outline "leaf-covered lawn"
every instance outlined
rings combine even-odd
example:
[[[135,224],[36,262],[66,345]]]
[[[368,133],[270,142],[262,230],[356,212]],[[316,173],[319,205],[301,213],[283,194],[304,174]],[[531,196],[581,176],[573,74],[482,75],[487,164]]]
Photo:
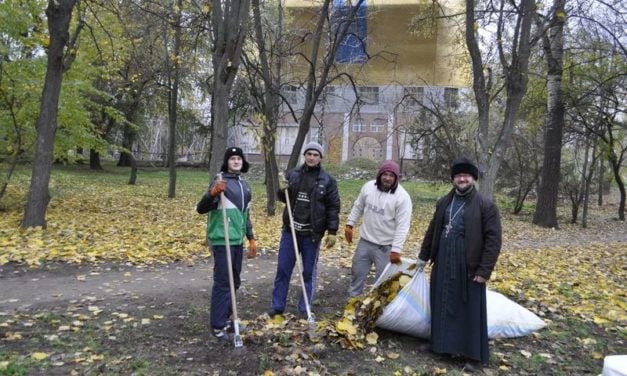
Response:
[[[22,263],[34,267],[57,261],[81,264],[86,263],[115,262],[135,264],[167,264],[176,261],[193,264],[206,261],[210,254],[204,240],[206,217],[195,212],[195,204],[206,189],[208,178],[206,172],[199,170],[178,170],[177,198],[167,199],[167,171],[140,170],[137,186],[126,185],[128,169],[109,168],[109,172],[92,172],[83,169],[55,168],[51,184],[52,199],[47,212],[47,229],[18,230],[22,214],[21,209],[28,185],[26,170],[20,170],[0,205],[4,210],[0,218],[0,266],[9,263]],[[567,353],[570,346],[586,349],[595,362],[602,361],[605,346],[612,348],[624,343],[627,337],[627,299],[625,282],[627,278],[627,225],[612,219],[616,208],[609,203],[603,208],[591,207],[589,228],[566,224],[568,208],[562,208],[561,230],[539,228],[530,224],[530,211],[516,217],[508,213],[506,199],[498,198],[503,217],[504,245],[490,288],[501,292],[533,311],[549,323],[544,335],[552,338],[568,337],[553,354],[527,349],[495,353],[501,371],[506,372],[518,362],[552,363],[556,353]],[[415,256],[433,209],[436,199],[449,188],[445,185],[405,182],[414,202],[414,219],[405,254],[410,257]],[[276,252],[281,224],[281,216],[265,216],[265,190],[258,177],[253,182],[254,196],[253,221],[259,246],[265,254]],[[323,250],[321,263],[332,262],[349,268],[353,248],[346,244],[340,231],[335,249]],[[342,202],[341,228],[363,182],[339,179]],[[20,342],[19,332],[6,331],[0,340],[5,342]],[[162,320],[159,313],[140,318],[139,326]],[[27,362],[43,362],[48,354],[34,351]],[[602,331],[604,340],[598,339],[591,333]],[[100,355],[85,351],[85,357],[96,357]],[[275,336],[280,340],[284,337],[280,329]],[[125,317],[116,316],[117,322],[125,322]],[[607,346],[607,337],[616,340]]]
[[[22,210],[15,204],[0,219],[0,265],[11,261],[35,266],[50,261],[63,261],[75,263],[113,261],[150,264],[177,261],[193,262],[211,255],[204,240],[205,216],[195,213],[195,205],[208,185],[208,175],[202,170],[183,170],[178,172],[177,198],[166,198],[168,171],[154,170],[140,170],[138,184],[134,186],[126,185],[127,169],[113,169],[111,173],[62,168],[54,170],[50,191],[53,197],[47,212],[47,229],[36,228],[18,231]],[[501,210],[504,220],[504,251],[497,266],[491,286],[507,295],[527,301],[541,315],[547,310],[574,313],[599,324],[627,323],[627,302],[625,288],[627,257],[626,224],[611,220],[610,208],[592,215],[591,228],[582,229],[576,225],[563,224],[563,230],[543,229],[531,225],[528,216],[516,217],[509,214],[505,208]],[[447,186],[405,182],[414,200],[414,218],[406,252],[411,256],[415,255],[431,215],[435,199],[446,190]],[[271,252],[277,250],[281,215],[265,216],[265,192],[262,184],[254,181],[253,221],[259,247]],[[339,179],[342,200],[342,225],[362,183]],[[8,199],[23,200],[27,189],[26,180],[17,178]],[[341,242],[332,250],[324,250],[326,255],[351,252],[340,235]],[[342,257],[344,265],[349,266],[350,257]],[[554,246],[561,239],[565,246]]]

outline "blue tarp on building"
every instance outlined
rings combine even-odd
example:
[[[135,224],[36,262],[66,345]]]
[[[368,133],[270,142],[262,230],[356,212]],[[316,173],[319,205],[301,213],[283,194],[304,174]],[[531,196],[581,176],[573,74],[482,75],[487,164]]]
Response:
[[[349,25],[347,34],[339,45],[335,59],[335,63],[343,63],[347,64],[354,63],[362,63],[367,61],[367,2],[364,0],[358,5],[356,12],[354,21]],[[342,26],[351,19],[349,19],[352,9],[351,5],[345,0],[334,0],[334,11],[333,16],[336,33],[342,30]]]

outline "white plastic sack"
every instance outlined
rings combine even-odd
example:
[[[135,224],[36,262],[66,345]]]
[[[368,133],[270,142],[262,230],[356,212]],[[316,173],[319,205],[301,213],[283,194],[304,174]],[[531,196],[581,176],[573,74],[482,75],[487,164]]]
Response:
[[[429,298],[429,284],[426,278],[424,271],[417,271],[414,275],[409,283],[399,291],[397,295],[384,309],[376,324],[380,328],[402,333],[422,338],[429,338],[430,334],[431,318]]]
[[[410,268],[415,264],[415,260],[402,258],[402,262],[398,264],[388,264],[373,286],[374,289],[397,273],[402,272],[413,276],[411,281],[399,292],[396,298],[385,307],[376,324],[378,327],[422,338],[430,338],[430,312],[429,283],[424,272],[418,272],[416,268]],[[546,326],[544,322],[535,314],[501,294],[487,289],[486,293],[488,338],[509,338],[525,336]]]
[[[545,327],[546,325],[537,315],[511,300],[498,292],[487,290],[486,296],[487,306],[487,314],[488,338],[509,338],[525,336]]]
[[[401,262],[397,264],[388,263],[383,271],[379,277],[375,282],[372,288],[373,289],[377,288],[381,284],[400,272],[402,272],[408,275],[412,276],[416,273],[417,269],[416,267],[410,268],[416,265],[416,261],[412,259],[401,257]]]
[[[603,370],[602,371],[602,376],[627,376],[627,355],[611,355],[604,358]]]

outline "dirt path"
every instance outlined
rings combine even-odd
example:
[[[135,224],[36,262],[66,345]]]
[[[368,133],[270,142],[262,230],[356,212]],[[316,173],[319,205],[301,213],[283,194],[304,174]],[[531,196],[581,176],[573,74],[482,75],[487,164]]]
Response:
[[[121,300],[152,297],[163,301],[176,300],[181,296],[190,294],[205,295],[210,293],[212,281],[212,259],[207,262],[195,265],[186,265],[178,263],[168,265],[144,266],[109,264],[94,265],[50,264],[34,269],[13,264],[0,267],[0,310],[6,313],[13,313],[43,306],[63,304],[72,301]],[[241,276],[242,280],[241,295],[255,297],[257,302],[265,300],[269,308],[270,290],[276,269],[276,254],[264,254],[253,260],[245,260]],[[343,280],[345,272],[324,262],[320,262],[319,292],[323,293],[328,281],[327,275],[339,276]],[[268,287],[266,296],[261,296],[265,287]],[[292,283],[297,282],[294,276]],[[241,305],[246,305],[242,300]]]
[[[428,344],[424,340],[380,330],[378,343],[362,351],[345,350],[327,340],[314,344],[304,337],[304,330],[278,330],[263,317],[268,308],[276,266],[276,253],[270,253],[245,261],[242,273],[242,287],[238,293],[240,315],[258,335],[246,334],[244,349],[234,350],[231,344],[218,341],[209,334],[209,301],[212,279],[212,260],[191,266],[179,263],[167,265],[143,266],[110,263],[91,265],[50,264],[34,269],[12,264],[0,266],[0,373],[3,364],[11,364],[29,375],[114,374],[259,375],[270,369],[277,375],[303,375],[312,370],[321,375],[398,374],[432,375],[448,368],[449,374],[460,375],[460,363],[456,359],[441,358],[425,350]],[[498,356],[483,373],[487,375],[500,374],[499,367],[506,366],[517,371],[504,373],[518,375],[599,373],[601,360],[591,358],[581,346],[571,341],[560,342],[561,332],[570,330],[571,322],[561,323],[556,315],[551,330],[555,337],[527,337],[519,339],[495,340],[491,345],[494,356]],[[339,255],[323,254],[319,263],[317,293],[313,308],[318,322],[337,320],[346,302],[349,277],[350,253]],[[536,238],[520,238],[520,247],[510,247],[511,252],[521,248],[592,243],[607,240],[627,244],[627,232],[621,230],[622,223],[610,235],[588,236],[574,228],[554,236],[538,233]],[[590,323],[578,322],[578,331],[585,330],[609,351],[621,345],[621,340]],[[296,301],[301,290],[294,274],[289,296],[287,316],[293,327],[304,321],[296,313]],[[550,354],[552,358],[522,359],[521,348],[532,354]],[[43,353],[48,357],[44,362],[32,362],[31,357]],[[571,369],[575,359],[582,362]]]

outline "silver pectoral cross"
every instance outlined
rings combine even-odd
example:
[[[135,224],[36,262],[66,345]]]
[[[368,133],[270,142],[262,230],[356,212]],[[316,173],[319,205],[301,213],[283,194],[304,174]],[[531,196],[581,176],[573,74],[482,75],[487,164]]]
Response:
[[[452,227],[451,223],[447,223],[449,224],[445,225],[445,237],[448,237],[448,235],[453,226]]]

